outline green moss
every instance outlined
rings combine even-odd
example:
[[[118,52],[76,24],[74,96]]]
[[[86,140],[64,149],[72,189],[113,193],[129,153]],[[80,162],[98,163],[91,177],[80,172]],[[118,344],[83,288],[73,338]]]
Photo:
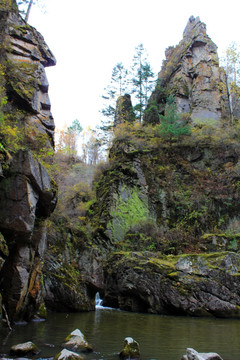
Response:
[[[39,65],[34,64],[24,63],[15,63],[9,60],[8,59],[7,65],[8,75],[8,79],[14,91],[22,98],[28,101],[32,100],[35,92],[39,84],[39,81],[35,75]]]
[[[115,204],[111,207],[110,211],[111,221],[109,221],[107,225],[107,229],[111,231],[112,239],[118,241],[123,239],[128,230],[129,230],[134,226],[139,223],[146,220],[151,219],[151,217],[148,206],[147,199],[140,191],[137,187],[132,188],[122,185],[120,194],[114,194]]]
[[[163,258],[151,258],[148,260],[149,264],[155,265],[156,266],[161,269],[165,269],[172,272],[175,270],[175,264],[176,260],[173,261],[174,258],[172,257],[168,258],[170,257],[167,256]]]
[[[3,256],[7,257],[9,253],[8,251],[8,247],[6,242],[2,234],[0,232],[0,253],[4,255]]]
[[[44,302],[42,303],[41,303],[40,307],[39,307],[37,315],[41,318],[46,319],[47,317],[47,310]]]
[[[179,276],[179,272],[175,271],[174,271],[170,273],[169,272],[168,277],[169,277],[173,279],[176,279],[177,280]]]

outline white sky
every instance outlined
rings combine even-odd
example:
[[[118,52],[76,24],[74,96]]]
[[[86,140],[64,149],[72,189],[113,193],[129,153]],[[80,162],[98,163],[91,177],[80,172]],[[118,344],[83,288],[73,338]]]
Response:
[[[40,31],[57,59],[57,65],[47,69],[47,74],[50,85],[49,93],[56,126],[61,127],[65,124],[70,125],[74,119],[78,119],[84,128],[93,127],[100,122],[100,115],[99,111],[102,107],[102,101],[101,96],[109,83],[113,67],[119,62],[123,62],[127,68],[130,64],[136,47],[142,42],[149,55],[148,60],[156,73],[160,71],[162,61],[165,57],[164,52],[168,46],[175,45],[181,40],[183,31],[190,16],[198,16],[207,26],[207,33],[219,48],[219,56],[233,40],[239,44],[239,13],[236,0],[221,1],[217,0],[121,0],[45,0],[47,13],[43,14],[38,10],[37,6],[33,7],[29,22]]]

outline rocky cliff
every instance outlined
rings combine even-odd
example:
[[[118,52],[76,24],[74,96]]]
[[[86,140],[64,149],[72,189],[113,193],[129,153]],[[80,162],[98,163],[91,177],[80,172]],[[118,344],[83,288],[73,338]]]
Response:
[[[0,118],[1,122],[0,149],[1,172],[0,189],[1,272],[0,276],[3,310],[3,316],[8,316],[10,320],[29,319],[35,314],[43,303],[42,292],[42,277],[41,273],[46,247],[46,224],[45,220],[54,209],[56,202],[56,187],[43,163],[53,151],[54,122],[50,110],[50,103],[48,95],[48,83],[44,67],[55,65],[55,59],[40,33],[26,23],[19,14],[15,2],[10,1],[1,6],[0,13],[1,43],[0,55],[1,71],[1,107]]]
[[[116,137],[110,153],[110,161],[109,168],[105,170],[97,188],[97,200],[94,210],[93,222],[95,230],[95,241],[109,251],[104,263],[104,282],[102,290],[105,305],[119,308],[130,311],[140,311],[164,314],[180,314],[200,316],[213,316],[239,317],[239,294],[238,290],[239,272],[239,255],[231,252],[240,250],[239,219],[239,198],[240,194],[239,179],[240,148],[238,131],[233,129],[218,129],[214,126],[207,125],[190,134],[173,138],[166,138],[160,135],[159,127],[142,127],[127,124],[116,131]]]
[[[240,317],[239,271],[240,229],[240,152],[238,127],[228,126],[220,121],[229,114],[222,85],[224,74],[219,67],[216,46],[207,35],[205,25],[197,18],[190,18],[179,46],[167,50],[167,58],[161,70],[158,84],[150,99],[143,125],[136,124],[129,94],[118,98],[114,128],[115,138],[109,154],[109,162],[98,176],[88,175],[88,184],[82,183],[82,164],[66,162],[59,171],[60,201],[46,228],[46,221],[56,204],[56,187],[47,171],[51,164],[54,126],[47,93],[48,87],[44,67],[54,65],[55,60],[40,34],[21,19],[16,10],[4,8],[0,14],[1,40],[1,53],[0,92],[1,96],[0,179],[0,242],[1,290],[4,315],[13,320],[32,317],[45,303],[49,309],[60,311],[93,311],[95,295],[99,290],[104,299],[104,304],[126,310],[165,314],[204,316]],[[191,131],[162,134],[159,114],[166,114],[166,100],[170,94],[175,95],[178,111],[193,124]],[[88,185],[95,182],[95,191]]]
[[[199,20],[191,18],[184,33],[184,45],[190,35],[194,62],[194,71],[201,71],[198,76],[186,75],[195,95],[184,98],[180,88],[175,94],[179,108],[182,98],[189,102],[189,112],[198,116],[202,122],[183,135],[163,136],[160,125],[149,125],[146,121],[144,126],[134,123],[134,113],[129,95],[121,96],[117,102],[114,131],[115,137],[109,156],[109,163],[96,183],[96,198],[83,217],[73,207],[69,216],[55,213],[49,236],[49,247],[44,268],[46,304],[52,309],[77,311],[94,309],[94,297],[97,291],[101,293],[105,305],[131,311],[139,311],[163,314],[232,317],[240,317],[239,271],[240,227],[239,210],[240,182],[240,159],[239,132],[237,128],[222,126],[220,106],[223,94],[211,83],[214,72],[220,82],[221,71],[218,65],[216,47],[206,34],[205,27]],[[165,110],[166,97],[174,87],[178,70],[179,84],[186,79],[182,67],[175,63],[172,73],[164,78],[165,83],[155,90],[151,99],[157,100],[158,114],[162,103]],[[71,195],[71,207],[78,201],[78,206],[90,198],[76,193]],[[147,108],[145,119],[150,115]],[[203,89],[204,82],[210,86]],[[209,115],[214,121],[206,120]],[[184,55],[181,60],[187,61]]]
[[[149,107],[153,108],[152,104],[157,105],[152,112],[146,112],[145,117],[145,122],[152,123],[159,123],[158,113],[164,113],[167,95],[174,94],[176,98],[179,113],[189,114],[194,123],[203,122],[210,119],[218,121],[222,118],[229,116],[229,108],[226,87],[226,80],[223,69],[219,67],[219,61],[217,51],[217,47],[206,33],[206,25],[200,21],[199,17],[195,18],[191,16],[184,31],[182,41],[176,46],[167,48],[165,54],[167,59],[163,61],[162,69],[159,74],[158,84],[149,101]]]
[[[240,148],[238,127],[228,127],[221,120],[227,114],[221,84],[223,74],[219,66],[216,46],[206,34],[206,27],[199,19],[191,17],[184,32],[184,36],[178,47],[167,49],[167,58],[160,73],[159,83],[150,100],[145,115],[145,127],[117,119],[121,126],[115,129],[115,138],[110,153],[110,162],[97,186],[97,201],[94,208],[93,224],[95,229],[94,237],[96,242],[107,249],[108,254],[104,263],[104,282],[102,290],[105,305],[116,307],[130,311],[140,311],[165,314],[204,316],[239,317],[239,258],[240,240],[239,198],[240,194],[239,181]],[[193,125],[190,132],[181,133],[173,131],[179,120],[169,119],[168,134],[162,132],[159,124],[159,112],[165,113],[166,98],[171,94],[175,95],[178,113],[190,113]],[[128,113],[131,113],[130,102],[128,102]]]

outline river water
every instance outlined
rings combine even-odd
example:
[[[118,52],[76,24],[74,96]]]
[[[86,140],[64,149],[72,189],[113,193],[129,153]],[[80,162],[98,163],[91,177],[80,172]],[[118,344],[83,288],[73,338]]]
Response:
[[[132,337],[139,342],[142,360],[154,359],[161,360],[179,360],[186,351],[186,347],[191,347],[200,352],[216,352],[220,354],[224,360],[240,360],[240,320],[207,318],[201,318],[166,316],[125,312],[111,309],[107,309],[97,308],[95,312],[85,313],[49,313],[47,321],[41,322],[32,322],[28,324],[18,324],[8,336],[8,328],[0,328],[1,353],[7,353],[12,345],[28,341],[32,341],[42,350],[36,358],[42,358],[54,356],[62,349],[61,345],[67,335],[78,327],[84,333],[89,343],[93,345],[95,350],[93,354],[84,355],[84,359],[88,360],[97,359],[104,359],[111,360],[118,359],[118,354],[121,350],[124,338],[128,336]]]

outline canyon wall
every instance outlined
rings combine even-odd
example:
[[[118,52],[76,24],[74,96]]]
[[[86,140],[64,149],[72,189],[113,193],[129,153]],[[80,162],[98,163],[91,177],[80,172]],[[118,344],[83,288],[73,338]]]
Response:
[[[39,32],[24,21],[18,12],[15,2],[9,2],[9,5],[2,6],[0,10],[1,45],[0,53],[1,59],[1,135],[0,160],[1,164],[0,185],[0,221],[1,243],[1,272],[0,277],[3,312],[3,316],[8,316],[10,320],[29,319],[43,306],[42,289],[42,269],[46,245],[46,220],[55,207],[57,189],[44,164],[44,154],[53,152],[54,140],[54,125],[48,93],[48,83],[44,67],[55,65],[56,60]]]

